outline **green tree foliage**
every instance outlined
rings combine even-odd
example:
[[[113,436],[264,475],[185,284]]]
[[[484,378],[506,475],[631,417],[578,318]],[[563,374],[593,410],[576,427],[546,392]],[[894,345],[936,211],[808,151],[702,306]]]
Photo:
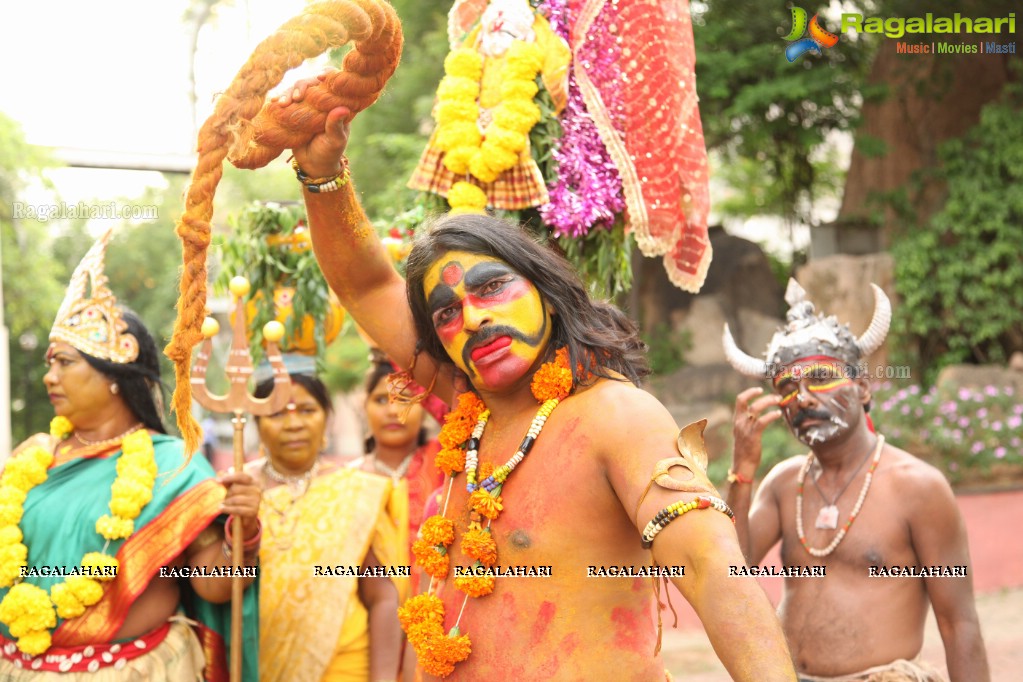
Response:
[[[831,132],[849,130],[856,126],[863,98],[877,96],[878,92],[865,89],[864,77],[874,51],[866,40],[851,42],[845,35],[835,47],[823,50],[823,55],[807,54],[789,64],[783,53],[789,43],[783,39],[790,27],[790,11],[787,5],[766,5],[753,12],[745,0],[712,0],[692,6],[697,58],[697,82],[703,126],[708,147],[729,170],[725,177],[748,201],[733,200],[727,208],[738,215],[775,214],[787,220],[813,224],[813,205],[821,195],[837,190],[831,160],[820,152]],[[838,26],[829,26],[826,16],[822,16],[823,25],[837,33]]]
[[[1004,362],[1013,351],[1023,350],[1023,308],[1018,304],[1023,286],[1023,261],[1019,258],[1023,229],[1023,86],[1008,86],[1002,99],[983,108],[980,122],[964,137],[947,142],[939,148],[940,164],[932,175],[947,184],[947,198],[943,209],[925,224],[910,224],[894,246],[897,290],[904,303],[897,310],[900,332],[909,339],[919,354],[919,362],[932,376],[947,364]]]
[[[391,0],[401,19],[405,40],[401,64],[376,104],[364,111],[354,120],[347,155],[368,215],[376,219],[390,220],[406,210],[412,209],[417,200],[417,193],[405,187],[425,146],[432,127],[431,111],[436,88],[443,74],[443,61],[448,51],[446,21],[450,3],[435,3],[416,0]],[[340,64],[340,52],[333,61]]]

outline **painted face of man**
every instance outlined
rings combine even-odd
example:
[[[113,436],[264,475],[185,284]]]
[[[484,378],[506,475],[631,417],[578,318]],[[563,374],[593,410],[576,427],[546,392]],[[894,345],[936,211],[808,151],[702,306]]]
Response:
[[[507,387],[527,374],[544,352],[551,336],[552,324],[551,314],[536,287],[504,261],[491,257],[459,251],[444,253],[429,269],[424,280],[424,290],[437,335],[452,361],[467,374],[476,389],[495,391]]]
[[[862,383],[850,377],[844,364],[829,358],[809,358],[789,365],[775,380],[775,390],[781,397],[780,406],[787,422],[798,439],[805,444],[811,447],[832,441],[851,430],[863,416],[865,399],[862,390]]]

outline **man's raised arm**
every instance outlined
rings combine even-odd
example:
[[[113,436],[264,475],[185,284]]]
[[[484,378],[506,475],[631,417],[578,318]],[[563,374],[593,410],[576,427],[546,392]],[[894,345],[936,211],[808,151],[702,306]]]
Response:
[[[349,110],[340,106],[328,115],[324,133],[316,136],[306,146],[293,149],[296,163],[306,178],[303,191],[315,255],[329,285],[349,314],[386,354],[404,367],[411,361],[416,347],[417,337],[407,299],[404,281],[396,270],[362,208],[348,173],[343,173],[343,155],[349,135]],[[422,385],[430,385],[438,368],[427,356],[416,362],[415,377]],[[340,172],[339,189],[312,193],[307,186],[313,181],[336,177]],[[445,374],[437,379],[433,392],[445,400],[450,396],[450,385]],[[283,98],[299,101],[312,81],[304,81],[297,84],[292,94]]]

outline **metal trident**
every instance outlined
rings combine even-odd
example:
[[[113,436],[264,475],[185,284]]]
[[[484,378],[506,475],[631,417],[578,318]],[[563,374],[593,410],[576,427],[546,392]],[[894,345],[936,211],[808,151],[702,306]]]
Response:
[[[256,416],[270,415],[283,409],[288,402],[290,381],[277,344],[284,335],[284,326],[274,320],[263,327],[264,337],[267,341],[267,357],[273,369],[274,386],[269,396],[261,399],[251,395],[248,390],[248,381],[254,371],[249,350],[246,308],[243,299],[249,290],[249,282],[242,276],[232,278],[230,288],[235,300],[235,310],[232,343],[225,369],[229,380],[229,389],[226,395],[213,395],[206,384],[206,373],[212,352],[212,337],[219,332],[219,325],[211,318],[207,318],[202,327],[205,340],[191,373],[194,400],[212,412],[231,413],[234,427],[233,450],[235,472],[241,472],[244,467],[244,427],[247,413]],[[230,682],[240,682],[242,669],[242,602],[243,592],[241,564],[244,540],[241,522],[236,519],[231,529],[232,565],[232,592]]]

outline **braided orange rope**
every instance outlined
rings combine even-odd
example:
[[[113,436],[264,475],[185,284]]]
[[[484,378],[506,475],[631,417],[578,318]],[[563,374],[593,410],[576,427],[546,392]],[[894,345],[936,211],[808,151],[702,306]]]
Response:
[[[349,107],[353,116],[375,102],[401,59],[402,35],[399,18],[392,7],[383,0],[332,0],[313,4],[260,43],[224,93],[219,97],[214,111],[201,128],[198,140],[198,159],[185,200],[185,211],[175,229],[183,245],[183,264],[174,333],[164,352],[174,362],[176,383],[172,401],[188,458],[198,447],[201,431],[191,412],[191,349],[202,340],[201,323],[206,315],[207,268],[205,255],[210,242],[214,195],[222,174],[225,157],[240,168],[262,168],[286,149],[303,145],[324,129],[327,113],[338,106]],[[284,106],[275,101],[264,106],[265,95],[282,80],[285,73],[305,60],[354,40],[354,48],[343,60],[342,70],[307,90],[303,101]]]

